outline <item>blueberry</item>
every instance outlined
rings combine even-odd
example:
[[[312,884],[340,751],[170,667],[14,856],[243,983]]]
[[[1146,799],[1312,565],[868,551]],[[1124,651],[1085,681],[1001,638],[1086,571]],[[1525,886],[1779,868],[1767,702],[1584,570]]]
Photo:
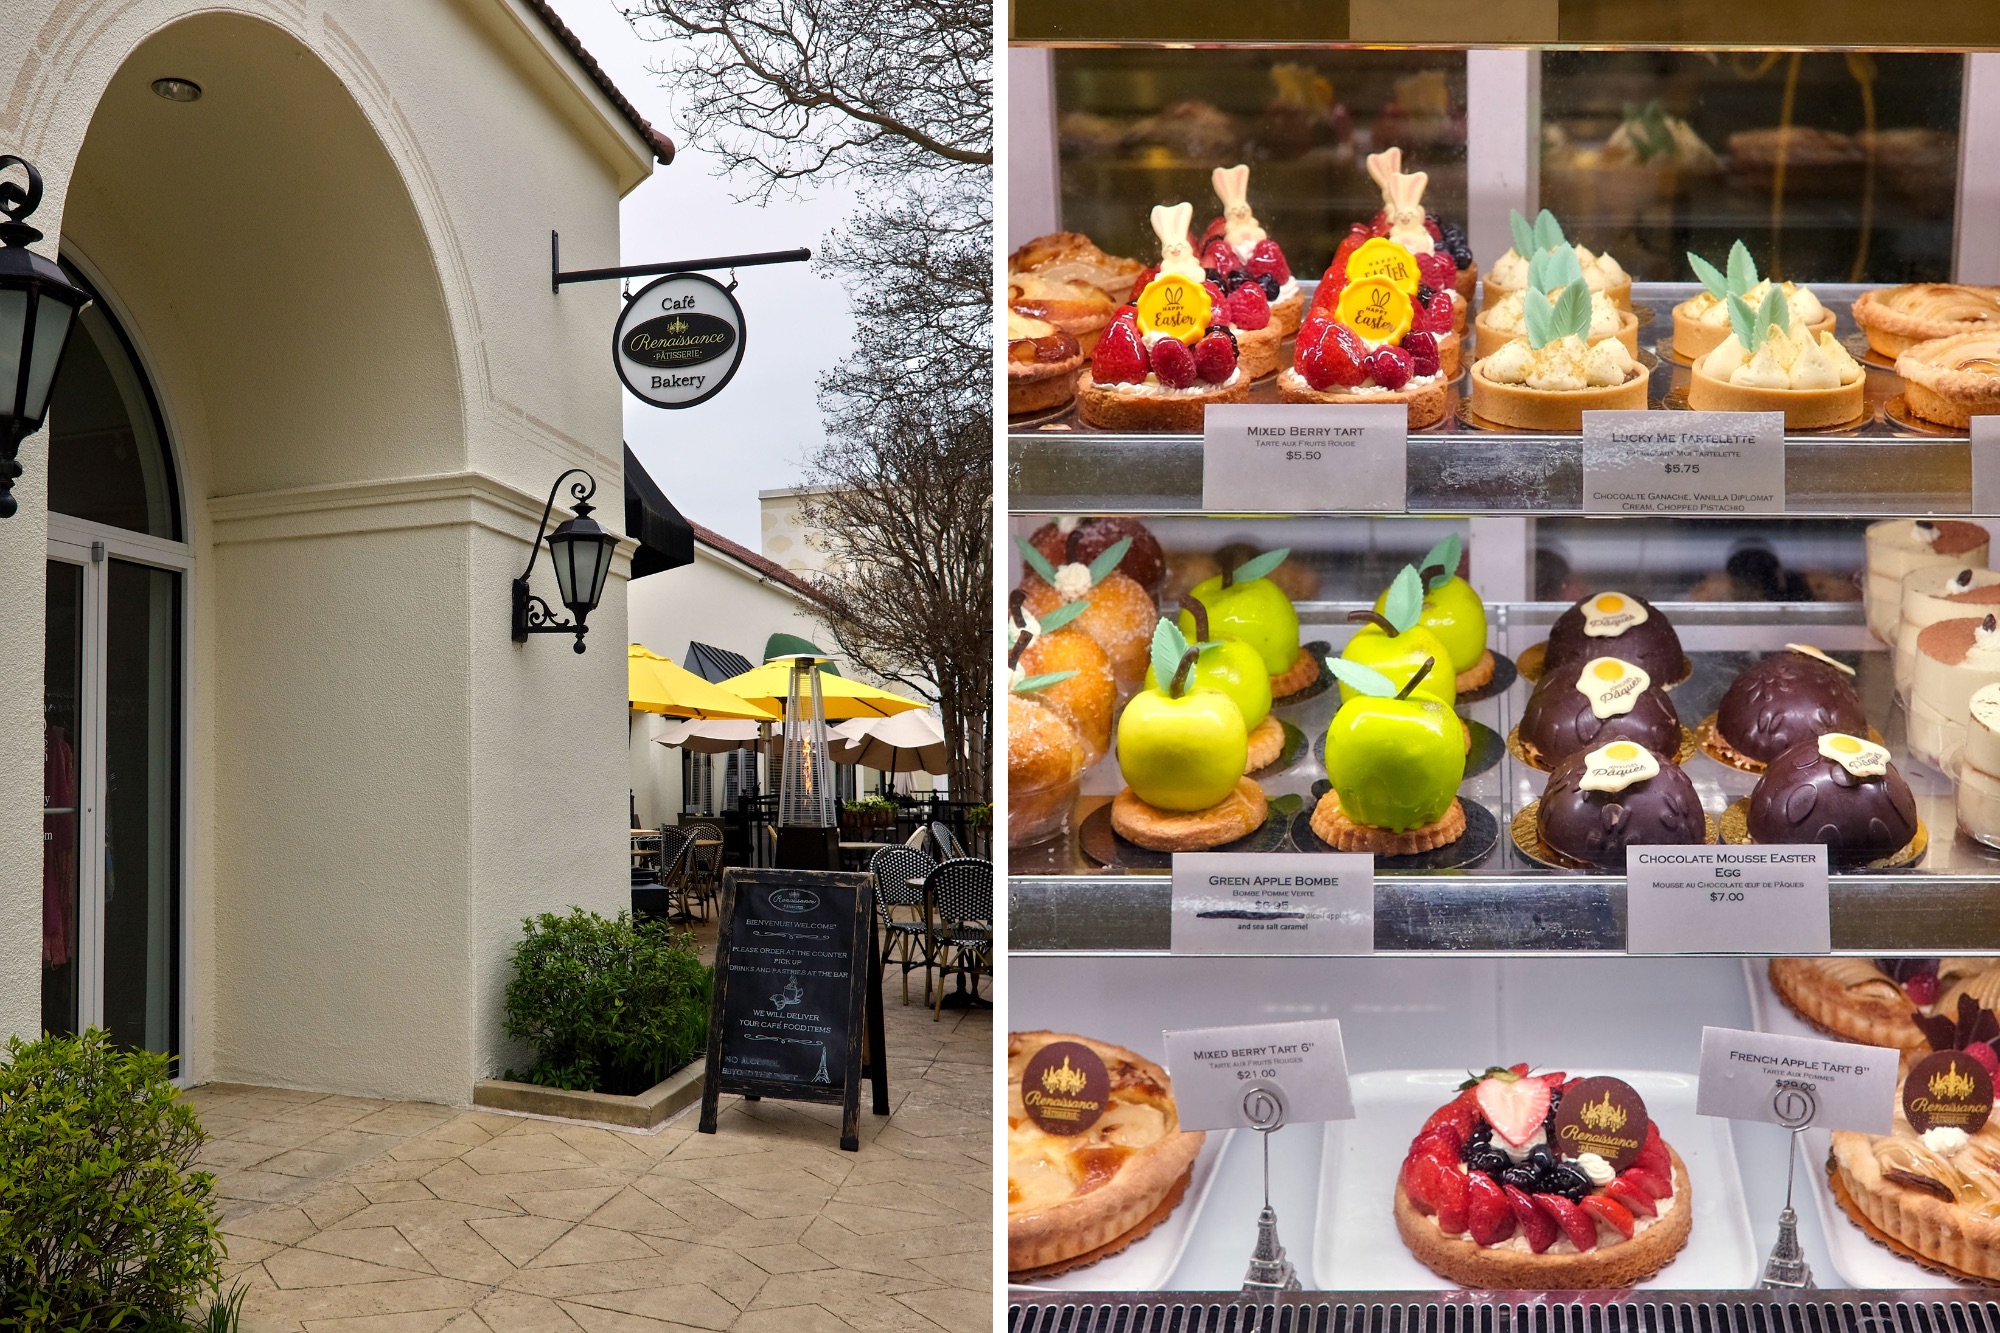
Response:
[[[1204,268],[1203,272],[1206,280],[1217,284],[1222,285],[1224,281],[1224,276],[1218,269],[1212,268]]]
[[[1245,284],[1248,279],[1246,274],[1240,271],[1233,271],[1224,278],[1221,283],[1226,293],[1233,293]]]
[[[1436,294],[1433,288],[1426,284],[1420,283],[1417,289],[1417,300],[1423,308],[1428,309],[1434,299]]]
[[[1593,1189],[1592,1182],[1580,1168],[1570,1163],[1560,1163],[1544,1174],[1548,1184],[1548,1191],[1560,1194],[1577,1203]]]
[[[1487,1147],[1475,1151],[1467,1163],[1471,1168],[1499,1178],[1513,1165],[1510,1159],[1497,1150]]]
[[[1277,301],[1282,286],[1273,274],[1265,274],[1259,276],[1256,280],[1261,287],[1268,301]]]
[[[1535,1193],[1538,1187],[1539,1174],[1533,1167],[1525,1164],[1518,1164],[1507,1167],[1500,1172],[1499,1178],[1502,1183],[1512,1185],[1526,1193]]]
[[[1556,1159],[1546,1143],[1537,1145],[1529,1151],[1527,1161],[1539,1171],[1546,1171],[1556,1166]]]

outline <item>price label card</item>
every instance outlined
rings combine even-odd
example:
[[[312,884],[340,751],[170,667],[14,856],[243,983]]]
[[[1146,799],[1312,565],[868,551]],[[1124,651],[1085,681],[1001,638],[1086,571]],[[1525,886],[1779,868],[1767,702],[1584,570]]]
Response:
[[[1251,853],[1180,853],[1173,856],[1171,948],[1178,953],[1356,955],[1374,952],[1373,857],[1363,854],[1314,854],[1280,857]]]
[[[1329,1019],[1162,1032],[1180,1125],[1186,1129],[1272,1128],[1276,1124],[1353,1119],[1354,1111],[1339,1022]]]
[[[1583,508],[1587,513],[1783,514],[1786,502],[1783,413],[1607,411],[1583,412]]]
[[[2000,515],[2000,415],[1978,415],[1971,418],[1971,498],[1970,513],[1975,516]]]
[[[1627,950],[1634,954],[1821,954],[1830,950],[1830,914],[1826,847],[1818,844],[1798,845],[1669,845],[1629,848],[1627,855]]]
[[[1899,1052],[1891,1049],[1833,1041],[1704,1026],[1702,1040],[1696,1111],[1700,1115],[1773,1123],[1796,1129],[1809,1124],[1819,1128],[1877,1134],[1889,1132],[1898,1093]]]
[[[1206,410],[1204,427],[1203,508],[1228,511],[1405,511],[1407,499],[1407,408],[1400,403],[1377,405],[1256,404],[1212,406]]]

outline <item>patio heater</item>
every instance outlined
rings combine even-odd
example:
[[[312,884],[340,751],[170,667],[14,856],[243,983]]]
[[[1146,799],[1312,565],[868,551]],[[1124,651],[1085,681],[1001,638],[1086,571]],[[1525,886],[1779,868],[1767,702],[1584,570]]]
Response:
[[[776,865],[791,869],[839,870],[837,809],[819,665],[828,659],[803,654],[784,658],[790,665],[784,721],[782,762],[779,791]]]

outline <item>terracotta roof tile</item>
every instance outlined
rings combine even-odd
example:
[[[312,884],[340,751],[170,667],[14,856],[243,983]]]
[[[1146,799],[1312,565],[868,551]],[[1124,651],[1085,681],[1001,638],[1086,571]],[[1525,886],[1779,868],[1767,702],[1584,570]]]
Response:
[[[527,7],[536,13],[594,83],[627,120],[640,137],[652,149],[660,165],[672,164],[677,149],[670,137],[654,127],[624,96],[546,0],[523,0]]]

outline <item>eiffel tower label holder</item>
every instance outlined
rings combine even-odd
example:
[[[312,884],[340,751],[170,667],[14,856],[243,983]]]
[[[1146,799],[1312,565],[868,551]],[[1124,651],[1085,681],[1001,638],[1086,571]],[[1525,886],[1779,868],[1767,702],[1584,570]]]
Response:
[[[1797,1218],[1793,1205],[1793,1188],[1796,1164],[1803,1150],[1800,1137],[1811,1125],[1818,1112],[1817,1094],[1811,1084],[1803,1081],[1781,1080],[1773,1094],[1773,1110],[1779,1124],[1791,1133],[1787,1162],[1786,1200],[1779,1216],[1776,1240],[1764,1267],[1759,1285],[1763,1289],[1786,1290],[1811,1290],[1815,1284],[1798,1237]]]
[[[1282,1092],[1273,1085],[1258,1082],[1245,1091],[1243,1109],[1252,1129],[1259,1133],[1262,1152],[1263,1196],[1256,1239],[1241,1291],[1248,1298],[1302,1290],[1302,1283],[1279,1238],[1276,1212],[1270,1203],[1270,1136],[1285,1125],[1286,1105]]]

